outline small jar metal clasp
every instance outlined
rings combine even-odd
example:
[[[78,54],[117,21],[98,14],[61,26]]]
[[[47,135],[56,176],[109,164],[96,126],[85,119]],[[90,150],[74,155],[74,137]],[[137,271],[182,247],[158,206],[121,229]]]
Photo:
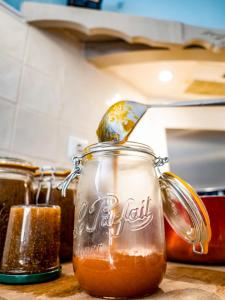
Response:
[[[42,166],[40,170],[40,177],[38,181],[38,186],[36,196],[36,200],[35,198],[36,204],[39,204],[39,199],[42,188],[43,188],[46,186],[47,186],[47,190],[46,197],[45,201],[47,205],[49,204],[51,191],[52,189],[53,182],[55,181],[55,175],[54,177],[55,168],[51,166]],[[48,175],[45,179],[45,172],[49,172],[49,177]]]
[[[73,164],[73,168],[70,173],[65,179],[62,183],[59,184],[58,189],[61,190],[62,196],[65,197],[66,195],[66,191],[69,185],[72,181],[80,176],[81,170],[81,162],[83,158],[82,156],[74,156],[72,159]]]

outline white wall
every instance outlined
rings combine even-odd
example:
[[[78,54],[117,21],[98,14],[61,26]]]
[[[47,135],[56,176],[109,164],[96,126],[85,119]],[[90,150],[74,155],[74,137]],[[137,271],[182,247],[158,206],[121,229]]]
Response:
[[[215,130],[219,130],[225,133],[225,107],[198,107],[194,108],[155,108],[149,109],[141,121],[137,126],[131,135],[129,140],[134,140],[143,142],[150,145],[153,149],[156,155],[161,157],[168,156],[167,142],[166,135],[166,129],[188,129]],[[184,164],[190,161],[189,157],[183,157]],[[166,170],[170,167],[168,163],[162,170]],[[207,153],[208,155],[213,157],[214,153]],[[204,156],[206,153],[203,153]]]
[[[147,101],[144,97],[133,88],[121,80],[109,74],[97,69],[86,61],[83,55],[83,45],[64,35],[48,31],[39,30],[24,23],[22,18],[10,13],[0,5],[0,155],[9,155],[27,158],[39,164],[46,163],[64,166],[70,166],[67,156],[68,136],[73,135],[86,139],[91,143],[96,141],[95,131],[99,121],[106,108],[106,101],[111,99],[119,93],[122,97]],[[165,128],[204,129],[225,130],[225,108],[215,107],[217,108],[153,109],[148,111],[130,137],[130,140],[142,142],[151,145],[157,155],[163,156],[167,155],[166,135]]]
[[[27,158],[39,164],[46,163],[64,166],[70,165],[67,158],[67,144],[69,135],[74,135],[86,139],[91,143],[96,141],[95,133],[99,120],[107,108],[105,102],[118,93],[122,96],[134,99],[143,99],[144,97],[131,87],[112,75],[105,74],[88,63],[83,56],[83,49],[81,44],[64,35],[48,31],[39,30],[24,23],[23,19],[9,12],[0,5],[0,155],[8,155]]]

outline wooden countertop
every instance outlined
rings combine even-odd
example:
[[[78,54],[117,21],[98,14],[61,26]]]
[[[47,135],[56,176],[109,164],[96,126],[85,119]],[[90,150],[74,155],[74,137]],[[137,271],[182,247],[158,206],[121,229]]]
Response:
[[[169,300],[216,300],[225,299],[225,267],[210,267],[200,266],[184,265],[172,263],[168,263],[166,274],[157,292],[154,294],[143,299],[152,299],[156,300],[160,299]],[[57,280],[42,284],[21,286],[4,285],[0,285],[0,300],[31,300],[35,299],[42,300],[60,300],[64,299],[73,300],[99,299],[89,296],[80,290],[78,283],[75,279],[71,264],[64,264],[63,269],[62,276]]]

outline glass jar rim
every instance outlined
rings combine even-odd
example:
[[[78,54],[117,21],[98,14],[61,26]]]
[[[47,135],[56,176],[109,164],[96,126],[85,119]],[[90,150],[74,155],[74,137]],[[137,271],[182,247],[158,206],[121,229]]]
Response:
[[[13,157],[1,156],[0,157],[0,168],[6,169],[17,170],[21,170],[25,171],[34,172],[39,168],[35,166],[32,163],[27,161],[23,159]]]
[[[38,208],[60,208],[60,206],[59,205],[51,204],[41,204],[37,203],[39,204],[24,204],[14,205],[10,207],[13,208],[31,208],[29,209],[33,208],[37,209]]]
[[[111,151],[111,152],[116,151],[131,151],[138,152],[150,155],[154,158],[156,159],[157,158],[152,148],[149,146],[145,144],[131,141],[128,141],[122,144],[120,143],[110,142],[103,142],[92,144],[88,146],[83,150],[83,154],[82,157],[84,157],[88,155],[91,155],[98,152]]]
[[[128,151],[141,153],[149,156],[153,161],[154,167],[159,167],[163,165],[168,162],[168,157],[157,157],[151,147],[145,144],[141,143],[128,141],[122,144],[120,143],[110,142],[106,141],[108,142],[103,142],[92,144],[88,146],[83,150],[82,155],[74,156],[72,160],[73,162],[73,168],[71,172],[65,179],[58,187],[62,192],[63,197],[66,195],[66,191],[71,181],[75,180],[80,176],[81,172],[81,166],[83,163],[83,161],[88,161],[92,159],[94,154],[108,152],[112,154],[118,154],[117,150],[118,151]]]
[[[58,167],[46,166],[44,166],[40,168],[35,172],[35,176],[36,178],[41,177],[53,177],[53,176],[57,177],[64,178],[70,174],[71,170],[69,169]]]

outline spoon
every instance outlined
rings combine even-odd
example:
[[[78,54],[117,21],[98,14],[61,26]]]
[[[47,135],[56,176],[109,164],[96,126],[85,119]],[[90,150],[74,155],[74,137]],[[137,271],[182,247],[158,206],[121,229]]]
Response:
[[[129,135],[135,127],[136,125],[148,109],[149,108],[184,107],[214,106],[225,106],[225,99],[215,100],[201,100],[189,101],[175,102],[163,104],[164,103],[154,104],[144,104],[133,101],[126,100],[124,101],[120,101],[112,105],[106,112],[101,120],[97,130],[97,134],[99,142],[111,141],[119,143],[122,143],[126,141]]]

